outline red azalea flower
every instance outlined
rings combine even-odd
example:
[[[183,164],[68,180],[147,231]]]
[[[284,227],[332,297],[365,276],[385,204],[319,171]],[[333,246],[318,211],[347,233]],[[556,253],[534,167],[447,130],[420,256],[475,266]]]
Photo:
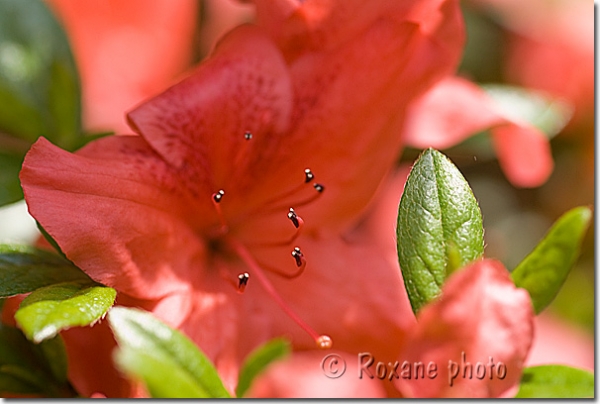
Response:
[[[456,67],[463,41],[462,22],[456,1],[374,1],[351,6],[346,2],[320,1],[290,4],[291,8],[279,7],[286,2],[259,3],[258,16],[272,15],[268,27],[243,26],[226,35],[206,62],[185,80],[133,110],[127,117],[137,135],[108,137],[92,143],[72,155],[41,139],[33,146],[24,163],[21,178],[30,212],[59,244],[65,255],[94,279],[119,290],[118,303],[145,307],[189,335],[214,361],[231,388],[240,359],[261,342],[282,334],[291,338],[296,349],[315,349],[315,342],[327,346],[326,334],[338,348],[351,352],[367,349],[390,356],[397,355],[404,330],[414,321],[395,260],[389,261],[386,247],[375,241],[346,238],[397,156],[402,140],[400,135],[408,103]],[[64,333],[70,355],[70,376],[82,395],[97,392],[110,396],[132,394],[110,369],[108,353],[115,342],[95,330],[106,325],[98,325],[91,329],[74,329]],[[90,371],[90,360],[104,370]]]

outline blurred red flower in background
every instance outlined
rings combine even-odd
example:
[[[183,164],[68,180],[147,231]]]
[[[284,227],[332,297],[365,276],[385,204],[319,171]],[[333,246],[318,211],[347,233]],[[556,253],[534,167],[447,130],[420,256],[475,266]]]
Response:
[[[126,1],[108,0],[75,1],[71,0],[46,0],[59,18],[68,34],[81,77],[83,96],[83,121],[87,131],[109,131],[122,132],[128,130],[124,116],[124,112],[140,101],[161,91],[189,66],[198,10],[198,2],[194,0],[130,0]]]
[[[576,105],[575,120],[590,116],[593,112],[594,98],[594,3],[583,0],[535,0],[524,2],[513,0],[472,0],[472,2],[488,9],[499,17],[510,30],[511,35],[508,42],[506,72],[508,80],[526,87],[545,91],[564,98]]]
[[[500,108],[495,105],[493,100],[479,87],[465,79],[457,77],[448,77],[435,86],[413,103],[405,129],[406,143],[414,147],[421,148],[433,147],[443,149],[459,143],[468,137],[489,128],[491,132],[495,150],[504,173],[514,186],[533,187],[543,184],[551,174],[553,166],[552,156],[549,141],[546,135],[528,123],[515,121],[504,115]]]

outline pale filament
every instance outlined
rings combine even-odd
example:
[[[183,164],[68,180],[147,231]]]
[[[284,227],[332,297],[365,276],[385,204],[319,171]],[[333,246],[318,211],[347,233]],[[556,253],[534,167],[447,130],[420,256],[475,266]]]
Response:
[[[266,276],[261,268],[250,253],[243,244],[233,238],[228,238],[229,244],[256,277],[265,290],[269,295],[292,320],[301,327],[304,331],[308,333],[315,342],[319,348],[331,348],[331,339],[327,336],[319,334],[306,323],[288,306],[276,291]]]
[[[226,234],[229,229],[221,208],[220,204],[222,199],[225,193],[222,189],[217,192],[212,194],[211,199],[217,213],[217,215],[221,224],[219,231],[222,234]]]
[[[252,146],[255,142],[253,133],[249,131],[246,131],[243,136],[243,138],[241,141],[243,144],[239,146],[238,150],[233,159],[232,167],[234,167],[234,171],[232,174],[233,177],[237,177],[239,173],[239,170],[246,166],[248,157],[252,148]]]
[[[275,242],[248,242],[247,245],[255,247],[279,247],[286,246],[291,244],[300,236],[304,223],[303,219],[294,212],[293,208],[290,208],[290,212],[288,214],[288,218],[293,224],[295,228],[295,232],[290,238]],[[289,216],[293,213],[292,217]]]
[[[303,255],[297,246],[292,252],[292,256],[296,260],[296,264],[298,268],[295,272],[291,273],[284,272],[280,270],[270,266],[260,263],[260,266],[267,270],[280,276],[289,279],[293,279],[301,275],[304,271],[306,267],[306,260]]]
[[[303,200],[290,202],[285,202],[286,199],[298,194],[305,189],[310,182],[314,179],[314,174],[308,167],[304,171],[304,181],[295,187],[287,191],[273,197],[261,204],[261,206],[248,212],[247,215],[252,215],[266,213],[270,213],[291,206],[299,207],[308,205],[318,199],[324,190],[324,186],[317,183],[313,183],[313,187],[316,192]]]

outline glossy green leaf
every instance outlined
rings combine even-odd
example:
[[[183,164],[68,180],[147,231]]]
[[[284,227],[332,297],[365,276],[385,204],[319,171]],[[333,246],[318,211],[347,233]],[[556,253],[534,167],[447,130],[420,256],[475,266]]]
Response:
[[[0,5],[0,105],[0,131],[25,139],[31,142],[43,135],[61,146],[69,148],[80,135],[81,131],[80,119],[80,86],[76,66],[65,33],[47,6],[41,0],[1,0]]]
[[[89,277],[69,261],[55,254],[31,247],[25,246],[4,245],[0,244],[0,297],[6,297],[31,292],[39,288],[62,282],[75,281],[92,281]]]
[[[591,220],[592,212],[588,207],[579,207],[569,211],[559,218],[543,239],[535,248],[513,271],[511,275],[516,286],[526,289],[530,294],[536,313],[539,313],[550,304],[559,291],[573,265],[577,259],[582,241]]]
[[[494,101],[503,114],[516,122],[524,122],[536,127],[551,138],[560,132],[572,117],[573,111],[573,107],[563,100],[552,98],[548,95],[528,89],[518,87],[502,85],[485,85],[481,87]]]
[[[26,339],[22,332],[15,328],[0,324],[0,396],[20,394],[25,395],[38,395],[42,397],[74,397],[76,393],[67,381],[66,355],[62,341],[59,337],[35,345]]]
[[[412,308],[415,313],[424,305],[438,296],[441,292],[441,287],[448,275],[457,269],[481,257],[484,249],[482,217],[478,204],[467,182],[453,163],[441,153],[432,149],[423,152],[413,167],[407,181],[399,206],[397,233],[399,262]]]
[[[519,390],[515,398],[594,398],[594,374],[585,370],[559,365],[545,365],[526,368],[523,373]]]
[[[120,307],[115,307],[108,313],[108,320],[119,346],[116,356],[117,363],[122,370],[143,381],[150,393],[156,398],[185,397],[193,398],[198,397],[223,398],[230,397],[212,363],[198,348],[194,343],[181,333],[171,328],[147,312],[135,309]]]
[[[90,325],[101,319],[113,304],[117,294],[114,289],[85,281],[56,284],[38,289],[24,299],[15,315],[15,320],[28,338],[36,343],[52,337],[62,330],[73,327]]]
[[[249,354],[245,360],[239,373],[238,382],[236,389],[236,397],[243,397],[256,377],[266,369],[268,365],[275,361],[283,358],[288,355],[291,351],[290,343],[286,340],[282,339],[274,339],[259,347]]]

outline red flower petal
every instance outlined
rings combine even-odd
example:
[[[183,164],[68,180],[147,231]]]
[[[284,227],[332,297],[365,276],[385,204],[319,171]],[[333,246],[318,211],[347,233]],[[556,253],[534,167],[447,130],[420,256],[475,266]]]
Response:
[[[382,382],[377,379],[358,378],[358,363],[357,356],[335,350],[327,351],[296,352],[287,360],[275,363],[256,379],[248,393],[247,397],[258,398],[385,398],[386,394]],[[334,372],[342,372],[338,378]]]
[[[444,286],[441,298],[423,308],[418,317],[417,325],[410,335],[399,360],[411,363],[422,362],[426,368],[430,362],[437,366],[436,376],[416,379],[414,372],[409,380],[401,377],[395,382],[401,392],[410,397],[497,397],[519,381],[527,354],[533,340],[533,309],[529,296],[525,290],[516,288],[510,279],[508,271],[498,262],[486,260],[474,263],[451,276]],[[465,362],[471,363],[471,374]],[[504,363],[504,373],[500,364]]]
[[[292,100],[290,80],[281,55],[273,43],[257,27],[242,26],[228,34],[218,45],[213,55],[189,77],[158,96],[149,100],[128,114],[129,122],[167,162],[180,170],[179,175],[188,179],[188,185],[209,203],[211,194],[222,188],[226,190],[234,187],[241,191],[256,192],[266,199],[271,195],[268,186],[261,181],[264,172],[276,173],[271,155],[284,148],[281,144],[285,139],[283,135],[288,126]],[[244,198],[236,197],[237,211],[248,200],[257,199],[246,192]],[[251,141],[246,140],[244,134],[248,131],[254,134]]]
[[[95,280],[125,293],[147,299],[160,297],[173,292],[185,290],[190,287],[187,271],[198,267],[204,249],[186,219],[193,223],[195,216],[190,213],[194,209],[193,200],[179,184],[172,171],[141,138],[134,136],[116,136],[102,139],[87,146],[75,155],[61,150],[42,138],[33,145],[25,160],[20,177],[30,212],[58,243],[65,255]]]
[[[310,157],[308,164],[328,188],[317,208],[320,212],[311,211],[307,217],[314,213],[314,222],[334,225],[354,216],[364,208],[382,179],[397,157],[402,145],[401,131],[405,117],[405,106],[435,82],[455,68],[463,38],[462,24],[458,19],[459,11],[454,2],[370,2],[355,10],[344,3],[320,2],[304,4],[290,20],[290,27],[298,18],[310,27],[309,38],[290,37],[289,41],[309,41],[303,54],[286,54],[286,59],[290,60],[295,97],[295,110],[292,123],[293,132],[290,136],[299,151],[285,158],[298,160]],[[421,4],[427,4],[430,15],[419,15]],[[396,12],[398,7],[407,8],[407,13]]]
[[[107,397],[128,397],[137,396],[135,386],[116,370],[113,363],[112,354],[117,345],[107,322],[103,321],[91,327],[78,327],[67,330],[60,334],[64,338],[68,361],[68,374],[69,380],[78,393],[83,396],[89,396],[96,393],[100,393]]]

